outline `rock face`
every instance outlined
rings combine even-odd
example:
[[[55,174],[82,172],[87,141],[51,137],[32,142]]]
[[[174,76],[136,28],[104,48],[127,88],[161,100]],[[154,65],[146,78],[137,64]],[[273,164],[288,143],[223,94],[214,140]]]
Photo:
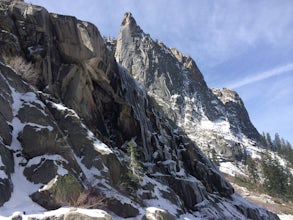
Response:
[[[192,58],[185,57],[175,50],[169,50],[163,44],[154,42],[138,27],[130,14],[125,15],[117,44],[116,57],[124,67],[116,63],[114,56],[108,49],[97,28],[88,22],[80,21],[73,17],[50,14],[43,8],[18,1],[3,1],[0,25],[2,36],[11,36],[0,38],[0,49],[5,48],[5,54],[1,54],[0,73],[0,109],[1,113],[0,142],[1,159],[0,164],[0,203],[5,211],[11,205],[9,201],[15,201],[19,191],[19,179],[25,187],[27,195],[36,203],[47,209],[54,209],[64,205],[68,206],[77,204],[87,206],[90,202],[82,197],[91,189],[103,199],[99,203],[89,204],[94,208],[101,207],[120,217],[143,217],[146,207],[155,206],[168,212],[156,212],[161,218],[173,219],[189,213],[192,218],[250,218],[249,213],[254,213],[253,219],[279,219],[275,215],[236,197],[232,186],[225,179],[215,166],[187,135],[178,125],[199,123],[205,118],[213,121],[224,116],[225,104],[221,102],[212,91],[208,89]],[[7,66],[8,61],[17,59],[26,65],[29,61],[38,71],[35,88],[31,86],[25,75],[19,76],[19,69]],[[137,56],[137,51],[133,44],[139,47],[151,47]],[[135,78],[147,88],[147,93],[128,72],[133,72]],[[220,103],[221,111],[210,102],[212,98]],[[75,213],[71,213],[66,219],[81,218]],[[27,197],[17,199],[27,203]],[[236,106],[229,106],[231,113]],[[185,116],[179,118],[179,111]],[[171,105],[175,112],[168,109]],[[177,79],[178,74],[183,75]]]
[[[235,92],[226,89],[220,90],[212,90],[208,88],[201,73],[192,59],[183,55],[175,49],[171,49],[167,47],[161,42],[153,41],[149,35],[144,33],[136,23],[131,14],[127,13],[124,17],[118,38],[115,54],[116,59],[131,73],[137,81],[145,87],[149,95],[155,99],[168,117],[173,120],[182,127],[192,140],[194,140],[206,153],[210,153],[210,149],[216,149],[222,159],[227,160],[235,160],[235,158],[241,160],[244,156],[244,141],[240,138],[240,134],[255,141],[259,141],[259,134],[250,121],[248,114],[240,97]]]

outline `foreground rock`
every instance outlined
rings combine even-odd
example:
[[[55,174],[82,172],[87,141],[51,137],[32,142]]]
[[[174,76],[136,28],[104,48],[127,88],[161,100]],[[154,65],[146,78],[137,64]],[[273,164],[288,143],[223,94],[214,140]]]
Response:
[[[62,208],[57,210],[41,214],[33,215],[26,215],[15,213],[12,217],[12,219],[17,220],[27,219],[30,220],[45,220],[49,219],[56,220],[70,220],[74,219],[85,220],[112,220],[112,217],[106,212],[102,210],[95,209],[87,210],[89,209],[75,208]]]

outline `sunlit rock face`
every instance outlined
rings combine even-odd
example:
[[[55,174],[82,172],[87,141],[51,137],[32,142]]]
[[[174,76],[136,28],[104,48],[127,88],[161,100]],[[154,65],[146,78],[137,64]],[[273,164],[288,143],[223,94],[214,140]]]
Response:
[[[117,62],[95,26],[72,17],[47,13],[46,9],[19,1],[4,1],[0,24],[1,32],[0,49],[6,52],[1,54],[0,73],[0,115],[1,119],[0,136],[0,194],[0,213],[7,216],[20,209],[36,212],[67,206],[82,205],[103,209],[115,217],[130,217],[150,219],[154,216],[165,216],[170,219],[187,217],[191,219],[202,218],[231,218],[278,219],[272,213],[251,204],[234,194],[234,189],[225,179],[215,166],[202,152],[197,145],[186,133],[191,134],[191,124],[196,129],[203,120],[210,122],[220,119],[225,119],[225,105],[207,87],[200,72],[191,58],[185,57],[178,51],[169,49],[161,43],[156,43],[137,26],[131,14],[125,14],[117,42],[116,56]],[[37,73],[34,85],[28,80],[31,72],[21,74],[20,65],[9,66],[10,60],[16,60],[24,66],[32,64]],[[98,203],[91,203],[80,199],[89,189],[92,190],[88,200],[101,199]],[[109,215],[104,212],[103,219],[111,219]],[[213,106],[212,100],[219,102],[219,106]],[[69,215],[80,216],[79,212]]]
[[[156,100],[162,110],[169,118],[177,123],[189,136],[194,141],[208,154],[213,148],[219,153],[219,157],[224,160],[240,160],[245,157],[243,137],[255,141],[259,141],[259,133],[251,123],[247,112],[241,99],[236,92],[226,89],[221,90],[208,88],[202,74],[197,67],[195,61],[191,58],[184,55],[175,49],[169,48],[160,42],[152,40],[148,34],[145,34],[137,24],[131,14],[127,13],[124,17],[120,30],[115,51],[116,60],[121,63],[147,91],[148,94]]]

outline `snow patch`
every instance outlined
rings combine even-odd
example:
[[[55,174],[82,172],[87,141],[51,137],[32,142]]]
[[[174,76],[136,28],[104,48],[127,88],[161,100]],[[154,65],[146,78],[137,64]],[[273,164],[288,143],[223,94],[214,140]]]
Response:
[[[34,129],[37,131],[39,131],[43,129],[48,129],[50,132],[53,131],[53,127],[51,126],[44,126],[39,124],[28,122],[29,123],[24,123],[24,125],[28,125],[36,128]]]
[[[95,137],[95,135],[85,126],[87,125],[82,124],[82,125],[87,131],[88,138],[92,141],[93,141],[93,143],[95,150],[102,154],[103,155],[107,155],[113,153],[113,152],[107,145],[103,143]]]
[[[240,175],[245,176],[246,176],[245,172],[239,167],[237,167],[234,163],[230,162],[221,162],[219,167],[220,171],[229,175],[234,176]]]
[[[7,179],[8,177],[6,173],[2,170],[0,170],[0,179]]]
[[[293,220],[293,215],[279,214],[278,216],[280,219],[281,220]]]
[[[15,212],[11,217],[22,216],[22,218],[23,220],[27,220],[31,218],[44,219],[51,218],[55,217],[56,218],[62,215],[64,215],[70,212],[73,213],[78,213],[91,217],[102,218],[106,218],[109,214],[106,212],[102,210],[98,209],[91,209],[75,208],[67,207],[63,207],[56,210],[43,212],[44,213],[35,214],[31,214],[25,215],[19,212]],[[11,219],[9,218],[3,218],[6,219]]]
[[[104,155],[107,155],[113,153],[113,151],[106,145],[100,141],[99,140],[95,140],[94,142],[94,146],[95,150],[96,150],[100,153]]]
[[[64,117],[73,116],[77,118],[80,118],[76,112],[74,110],[67,107],[60,103],[56,103],[49,101],[47,102],[51,103],[53,108],[55,108],[60,111],[68,112],[68,114]]]
[[[11,149],[15,150],[14,156],[14,160],[15,166],[14,173],[11,174],[11,181],[13,185],[13,191],[10,200],[3,205],[0,209],[0,214],[6,216],[10,216],[16,210],[30,212],[41,211],[45,210],[30,199],[29,195],[38,190],[41,186],[41,184],[34,184],[28,181],[23,174],[25,168],[21,165],[24,159],[23,157],[18,155],[22,149],[21,144],[17,138],[19,133],[24,129],[25,124],[21,122],[17,116],[19,111],[22,107],[24,103],[30,103],[35,102],[42,106],[38,101],[34,93],[21,93],[17,91],[13,88],[5,77],[1,75],[4,80],[9,88],[10,88],[12,100],[12,111],[14,117],[10,124],[12,127],[12,142],[10,146]]]
[[[150,183],[155,186],[154,187],[151,198],[155,198],[153,199],[145,200],[146,205],[150,207],[158,207],[157,209],[169,210],[168,211],[169,213],[174,215],[178,214],[177,212],[178,206],[174,204],[170,201],[165,198],[164,197],[162,193],[164,191],[169,193],[170,191],[169,187],[166,186],[152,178],[145,176],[144,176],[141,182],[141,185],[146,185],[149,183]],[[158,173],[157,177],[164,174]]]

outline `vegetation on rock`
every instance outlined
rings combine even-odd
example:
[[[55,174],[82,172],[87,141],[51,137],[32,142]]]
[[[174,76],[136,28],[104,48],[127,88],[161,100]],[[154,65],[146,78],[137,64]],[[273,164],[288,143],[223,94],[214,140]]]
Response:
[[[141,162],[140,164],[138,157],[139,159],[138,147],[134,139],[131,139],[127,144],[127,150],[129,157],[129,168],[128,175],[131,181],[135,184],[141,180],[142,176],[142,169]]]
[[[39,78],[41,74],[41,71],[36,67],[34,63],[28,61],[21,56],[16,56],[18,55],[12,56],[2,55],[3,58],[5,63],[7,63],[10,67],[14,69],[17,74],[19,75],[26,81],[32,85],[37,85]]]

